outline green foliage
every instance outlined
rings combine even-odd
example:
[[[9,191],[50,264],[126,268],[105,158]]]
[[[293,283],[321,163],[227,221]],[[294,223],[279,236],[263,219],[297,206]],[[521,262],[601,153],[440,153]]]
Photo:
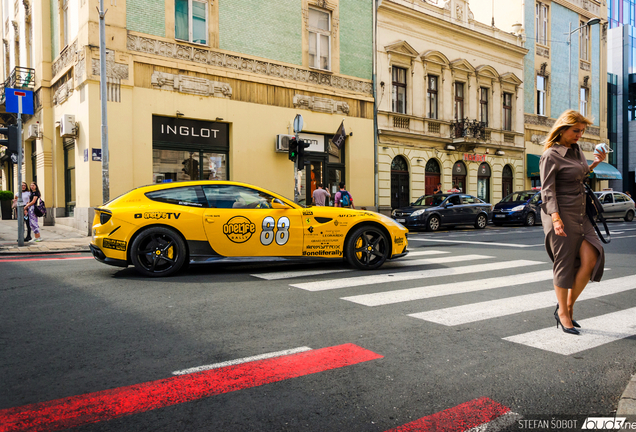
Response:
[[[14,196],[13,192],[9,191],[0,191],[0,201],[8,200],[12,200],[14,197]]]

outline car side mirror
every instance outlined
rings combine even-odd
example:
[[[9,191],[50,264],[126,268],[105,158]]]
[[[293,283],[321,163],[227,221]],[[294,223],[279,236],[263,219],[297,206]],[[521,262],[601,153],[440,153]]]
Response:
[[[273,209],[284,209],[289,208],[289,206],[285,204],[285,203],[278,199],[274,199],[271,204]]]
[[[455,206],[453,205],[455,204],[448,202],[450,203],[446,203],[444,207],[446,208],[451,207]]]
[[[413,202],[412,202],[408,205],[413,206],[416,204]]]

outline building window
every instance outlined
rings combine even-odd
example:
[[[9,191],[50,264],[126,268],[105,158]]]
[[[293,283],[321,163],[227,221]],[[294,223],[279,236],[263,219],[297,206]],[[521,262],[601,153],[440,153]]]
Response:
[[[503,93],[503,129],[505,130],[512,131],[512,93]]]
[[[175,38],[181,40],[199,44],[207,44],[207,38],[208,30],[207,26],[208,6],[207,2],[203,2],[195,0],[176,0],[175,7]]]
[[[309,67],[327,70],[331,70],[330,57],[331,44],[330,25],[330,14],[326,12],[309,8],[308,32],[309,52]]]
[[[548,46],[548,27],[549,7],[543,3],[537,2],[535,8],[535,21],[536,35],[535,39],[536,43]]]
[[[580,113],[585,116],[587,115],[589,90],[585,87],[581,87],[580,90]]]
[[[464,119],[464,83],[455,82],[455,119],[460,120]]]
[[[488,126],[489,94],[489,89],[482,87],[480,90],[480,118],[481,122]]]
[[[70,27],[69,21],[68,4],[68,0],[64,0],[62,7],[62,27],[63,47],[66,47],[69,43],[69,25]]]
[[[392,88],[393,108],[393,112],[405,114],[406,112],[406,69],[401,68],[397,67],[392,67]]]
[[[537,75],[537,114],[541,116],[546,116],[546,81],[547,81],[546,77],[541,75]]]
[[[579,42],[580,54],[580,59],[588,61],[589,59],[589,26],[587,26],[585,22],[581,22],[581,27],[579,36],[580,40]]]
[[[427,103],[428,109],[428,117],[432,119],[438,119],[438,76],[429,75],[428,78]]]

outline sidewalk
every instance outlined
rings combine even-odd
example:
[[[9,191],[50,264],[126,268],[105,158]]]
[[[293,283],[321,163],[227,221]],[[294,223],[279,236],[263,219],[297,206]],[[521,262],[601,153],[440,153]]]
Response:
[[[26,243],[21,247],[18,246],[17,238],[18,220],[0,220],[0,255],[23,253],[49,253],[72,252],[90,252],[89,245],[91,237],[87,236],[81,232],[72,228],[60,225],[56,226],[40,226],[40,231],[43,242],[30,242]]]

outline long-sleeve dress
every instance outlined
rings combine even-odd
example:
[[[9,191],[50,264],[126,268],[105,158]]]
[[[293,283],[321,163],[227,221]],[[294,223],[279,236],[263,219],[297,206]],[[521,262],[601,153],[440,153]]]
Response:
[[[541,217],[545,236],[545,246],[548,253],[553,262],[554,284],[562,288],[572,288],[576,272],[580,266],[579,252],[582,242],[586,240],[599,251],[599,256],[591,275],[590,280],[599,282],[602,278],[605,260],[603,247],[585,211],[586,200],[584,185],[585,178],[590,171],[585,157],[578,144],[572,144],[570,148],[555,144],[543,153],[540,160],[540,166],[542,205]],[[567,237],[557,236],[554,231],[551,214],[558,213],[562,220]]]

